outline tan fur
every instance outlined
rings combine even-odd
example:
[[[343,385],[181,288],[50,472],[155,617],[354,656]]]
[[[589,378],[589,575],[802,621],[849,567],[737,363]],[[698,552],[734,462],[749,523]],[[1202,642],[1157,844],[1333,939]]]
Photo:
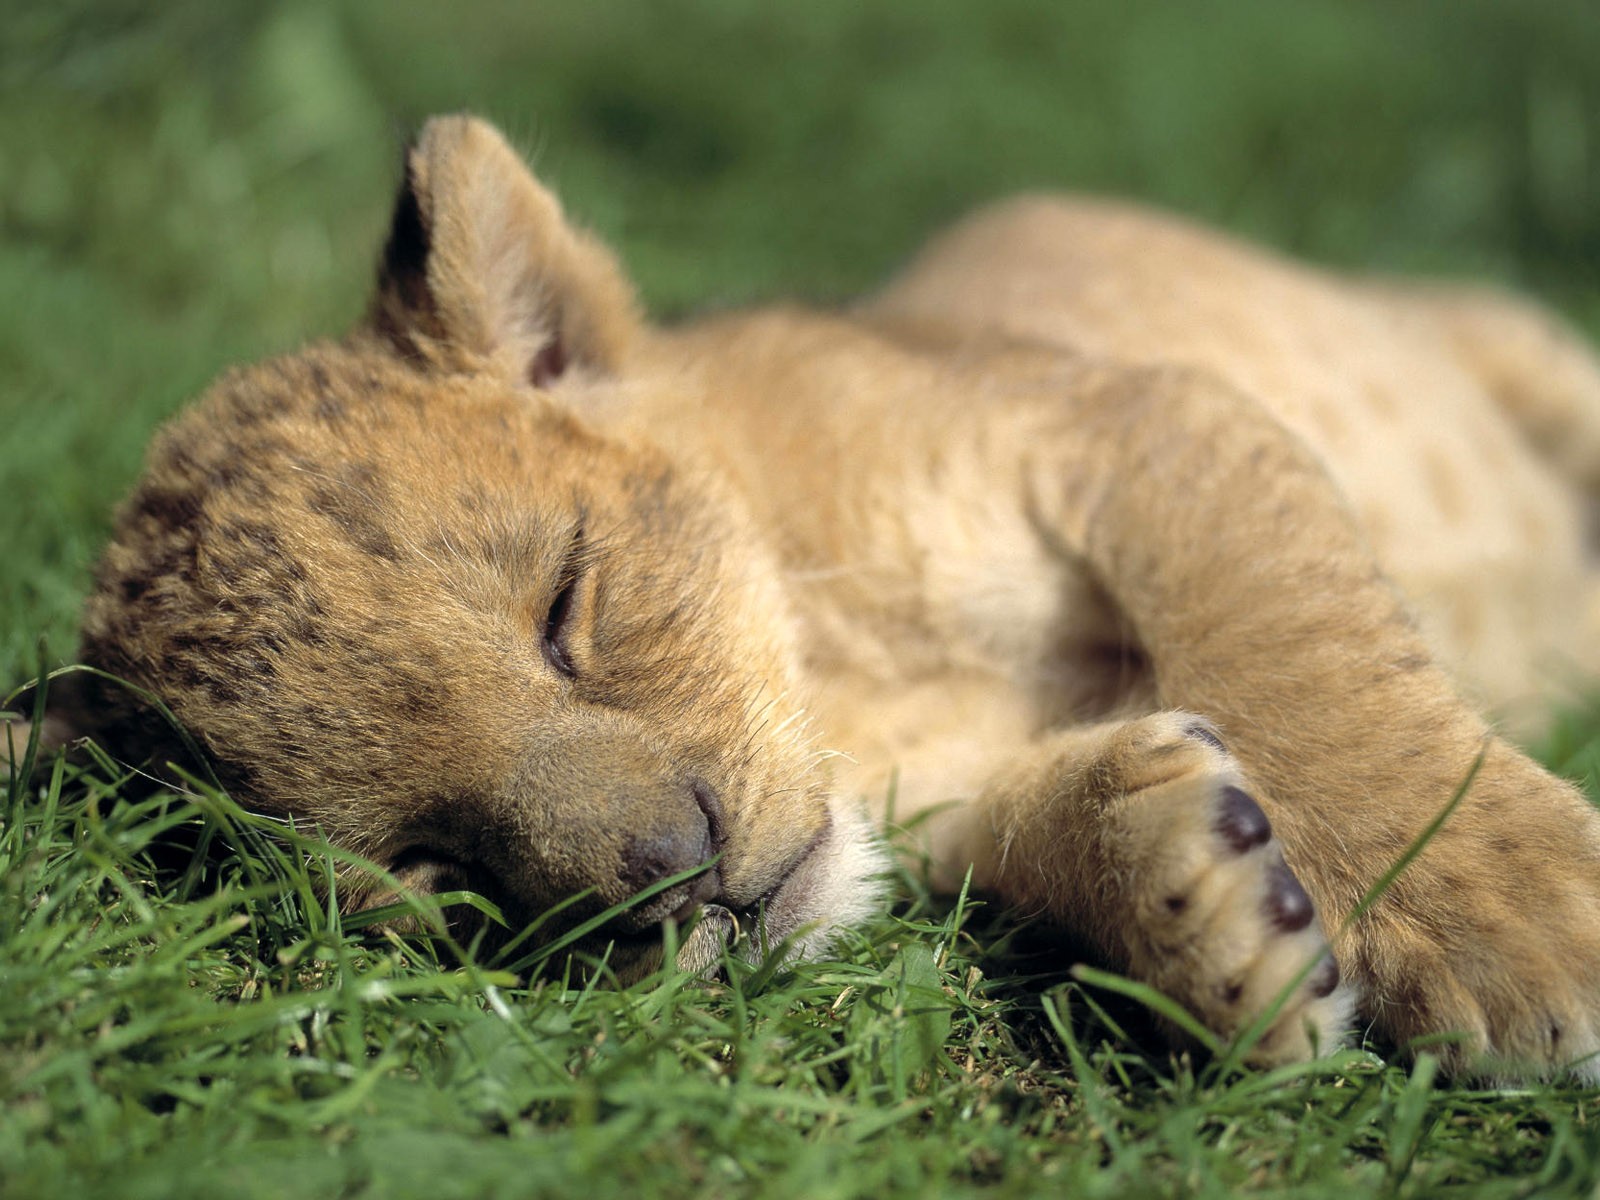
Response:
[[[821,954],[830,930],[869,911],[877,859],[855,806],[895,791],[901,819],[920,813],[939,876],[979,884],[1068,928],[1112,964],[1159,985],[1225,1036],[1293,987],[1256,1058],[1281,1062],[1344,1034],[1354,1000],[1393,1039],[1458,1030],[1457,1069],[1596,1074],[1600,1035],[1600,827],[1586,802],[1492,733],[1474,704],[1528,720],[1547,706],[1550,681],[1584,675],[1594,588],[1579,530],[1586,489],[1600,479],[1600,375],[1586,353],[1539,314],[1503,300],[1340,281],[1124,205],[1026,198],[979,215],[940,239],[888,290],[845,316],[773,309],[663,331],[643,325],[613,259],[572,227],[492,129],[464,117],[431,121],[412,154],[372,318],[343,342],[235,373],[162,435],[105,559],[85,620],[85,658],[162,694],[253,804],[309,821],[422,886],[471,882],[523,919],[580,887],[606,904],[715,850],[715,870],[636,911],[624,931],[643,944],[661,919],[710,903],[695,961],[737,921]],[[1483,763],[1452,820],[1370,913],[1347,929],[1342,919],[1469,777]],[[108,690],[89,700],[102,736],[142,749],[157,727]],[[1330,938],[1346,982],[1319,964]]]

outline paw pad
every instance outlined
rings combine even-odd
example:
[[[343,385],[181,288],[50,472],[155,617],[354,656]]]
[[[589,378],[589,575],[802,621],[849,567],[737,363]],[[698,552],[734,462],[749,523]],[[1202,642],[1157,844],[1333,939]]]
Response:
[[[1275,926],[1285,932],[1297,932],[1309,925],[1314,915],[1314,909],[1310,897],[1285,863],[1280,861],[1269,871],[1267,887],[1266,909]]]
[[[1243,853],[1270,840],[1272,832],[1268,819],[1254,799],[1238,787],[1230,785],[1222,788],[1215,825],[1216,832],[1237,852]]]
[[[1306,986],[1313,998],[1321,999],[1331,995],[1340,982],[1340,973],[1336,960],[1329,954],[1312,971],[1307,980]]]

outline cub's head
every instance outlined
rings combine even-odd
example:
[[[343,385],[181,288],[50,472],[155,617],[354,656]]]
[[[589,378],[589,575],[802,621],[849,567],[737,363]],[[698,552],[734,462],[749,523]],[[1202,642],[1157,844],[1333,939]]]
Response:
[[[740,922],[805,953],[870,906],[875,857],[860,819],[832,798],[805,730],[788,617],[773,567],[736,502],[712,473],[661,451],[623,419],[630,350],[638,328],[630,289],[607,250],[575,230],[494,129],[465,117],[430,122],[411,152],[369,319],[346,340],[231,373],[156,439],[144,478],[124,508],[85,614],[83,660],[159,695],[198,741],[226,784],[248,806],[319,828],[419,890],[471,887],[499,903],[515,928],[579,892],[569,925],[678,873],[714,864],[634,908],[605,932],[621,971],[643,969],[658,952],[660,923],[715,903],[691,951]],[[86,706],[93,731],[126,756],[171,755],[167,731],[128,691],[96,684]],[[345,904],[371,902],[379,885],[351,881]]]

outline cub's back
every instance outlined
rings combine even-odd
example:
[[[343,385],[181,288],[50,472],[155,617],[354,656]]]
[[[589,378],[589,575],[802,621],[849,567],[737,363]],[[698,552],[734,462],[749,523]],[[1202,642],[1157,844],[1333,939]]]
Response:
[[[939,238],[863,310],[871,319],[923,343],[941,344],[987,335],[1057,346],[1088,357],[1135,364],[1164,363],[1210,370],[1263,404],[1319,454],[1357,512],[1381,561],[1417,604],[1430,638],[1479,698],[1508,711],[1549,692],[1552,680],[1571,674],[1573,648],[1587,641],[1594,606],[1583,535],[1584,496],[1573,480],[1600,462],[1600,372],[1585,352],[1532,309],[1505,301],[1349,280],[1302,266],[1167,216],[1108,202],[1024,197],[976,214]],[[1480,344],[1497,347],[1494,361],[1475,350]],[[1142,485],[1183,487],[1174,479]]]

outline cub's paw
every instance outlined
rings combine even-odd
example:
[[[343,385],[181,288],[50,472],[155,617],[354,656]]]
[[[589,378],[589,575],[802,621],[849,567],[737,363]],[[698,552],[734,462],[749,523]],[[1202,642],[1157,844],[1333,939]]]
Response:
[[[1245,1057],[1256,1064],[1302,1060],[1335,1049],[1350,1027],[1357,993],[1341,978],[1308,893],[1287,865],[1269,821],[1217,731],[1201,719],[1181,713],[1163,713],[1123,725],[1108,747],[1104,760],[1116,779],[1115,797],[1107,804],[1107,852],[1124,910],[1111,934],[1127,949],[1130,972],[1185,1006],[1202,1024],[1225,1040],[1236,1036],[1288,993],[1270,1024]]]
[[[1600,816],[1582,796],[1503,744],[1495,745],[1456,810],[1340,945],[1367,996],[1365,1005],[1379,1031],[1403,1049],[1428,1048],[1451,1074],[1500,1081],[1569,1077],[1600,1085]]]

